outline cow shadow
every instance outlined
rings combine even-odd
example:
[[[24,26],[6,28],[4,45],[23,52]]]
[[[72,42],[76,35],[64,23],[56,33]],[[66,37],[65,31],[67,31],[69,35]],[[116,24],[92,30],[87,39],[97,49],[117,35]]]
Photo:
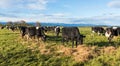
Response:
[[[19,33],[3,33],[5,34],[0,34],[1,35],[6,35],[17,34],[21,34]]]
[[[54,41],[58,42],[59,40],[59,43],[62,39],[62,37],[60,36],[47,36],[46,40],[49,41]]]
[[[116,42],[112,41],[113,42],[96,42],[92,43],[88,43],[86,44],[92,46],[105,47],[110,46],[119,47],[120,46],[120,42]]]

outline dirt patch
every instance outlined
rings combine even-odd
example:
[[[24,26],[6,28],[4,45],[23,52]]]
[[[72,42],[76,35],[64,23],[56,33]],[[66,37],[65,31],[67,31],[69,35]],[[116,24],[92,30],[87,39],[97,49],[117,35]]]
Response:
[[[75,61],[80,62],[84,62],[89,60],[102,54],[102,53],[107,54],[113,54],[111,53],[115,52],[116,48],[112,46],[106,47],[101,47],[101,48],[94,46],[91,47],[83,45],[80,45],[76,48],[65,47],[64,45],[51,45],[47,44],[49,45],[42,43],[41,42],[38,46],[38,48],[41,54],[52,54],[56,56],[56,55],[61,57],[62,56],[71,56]],[[29,48],[33,47],[38,44],[33,44],[29,46]]]
[[[44,44],[40,44],[39,49],[41,54],[50,54],[50,49],[46,49],[46,45]]]
[[[84,62],[82,61],[87,61],[89,58],[90,57],[92,56],[91,53],[92,52],[90,47],[84,46],[85,45],[81,45],[79,46],[74,50],[77,51],[72,53],[72,54],[75,60],[75,61],[79,61]]]
[[[61,45],[60,47],[59,45],[59,48],[57,52],[61,53],[66,56],[70,56],[73,57],[74,60],[78,62],[83,62],[93,58],[93,57],[97,57],[97,56],[101,55],[101,53],[107,54],[105,53],[109,54],[113,54],[111,53],[115,52],[116,48],[112,46],[99,48],[95,46],[89,47],[84,45],[80,45],[76,48],[72,48],[66,47]]]
[[[104,47],[102,50],[104,54],[113,54],[115,52],[116,48],[112,46],[108,46],[110,47]]]
[[[91,50],[92,48],[82,45],[80,45],[76,48],[70,48],[62,46],[59,46],[59,48],[58,52],[63,53],[63,55],[68,56],[72,56],[73,57],[75,61],[82,61],[80,62],[86,61],[90,58],[92,53]]]

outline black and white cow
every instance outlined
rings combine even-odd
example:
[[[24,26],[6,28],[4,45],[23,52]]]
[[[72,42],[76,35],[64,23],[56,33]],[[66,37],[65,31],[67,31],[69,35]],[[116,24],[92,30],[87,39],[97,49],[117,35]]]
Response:
[[[56,27],[55,28],[55,33],[58,38],[60,31],[60,27],[58,26]]]
[[[27,35],[27,39],[32,38],[36,39],[34,38],[37,37],[38,41],[40,37],[44,42],[46,39],[46,35],[44,33],[43,29],[40,27],[31,27],[21,26],[19,27],[22,37],[22,38],[26,35]]]
[[[46,36],[44,32],[44,29],[41,27],[36,27],[36,36],[39,41],[40,36],[42,40],[45,41],[46,41]]]
[[[114,36],[119,36],[120,34],[120,27],[108,27],[110,28],[106,28],[106,29],[105,35],[108,39],[110,43],[112,39]]]
[[[9,30],[12,30],[14,32],[17,28],[17,27],[13,25],[14,26],[7,26],[5,27]]]
[[[67,41],[71,40],[72,42],[72,47],[74,47],[74,40],[76,43],[76,48],[79,41],[80,44],[83,44],[83,38],[86,36],[81,35],[78,28],[76,27],[63,27],[62,30],[62,39],[63,45],[65,40]]]
[[[11,26],[8,28],[14,32],[17,27],[13,26]]]
[[[29,38],[33,38],[33,36],[35,40],[36,31],[36,27],[27,27],[26,32],[28,36],[27,39]]]
[[[102,34],[103,36],[105,33],[105,31],[103,27],[92,27],[92,32],[94,33],[98,33],[98,35]]]

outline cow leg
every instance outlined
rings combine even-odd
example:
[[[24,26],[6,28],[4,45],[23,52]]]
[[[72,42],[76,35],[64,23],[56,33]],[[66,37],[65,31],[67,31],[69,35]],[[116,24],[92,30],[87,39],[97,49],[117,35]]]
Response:
[[[58,37],[58,33],[56,33],[57,38]]]
[[[109,44],[111,42],[111,38],[109,37],[108,36]]]
[[[26,36],[28,42],[29,38],[29,35],[28,34]]]
[[[29,36],[31,42],[33,36]]]
[[[57,33],[57,38],[59,35],[59,33]]]
[[[37,36],[36,35],[37,39],[37,43],[39,44],[39,38],[41,37]]]
[[[24,38],[25,34],[23,32],[21,36],[23,37],[21,38]]]
[[[72,48],[74,48],[74,39],[70,40],[72,41]]]
[[[23,36],[24,36],[23,34],[21,35],[22,37],[23,40]]]
[[[76,40],[76,47],[77,49],[77,44],[78,44]]]
[[[72,48],[74,48],[74,41],[72,39]]]
[[[35,36],[33,36],[34,38],[35,40]]]
[[[37,35],[37,41],[39,41],[39,37]]]
[[[34,34],[33,39],[35,42],[35,36]]]
[[[100,32],[98,32],[99,37],[100,36]]]
[[[58,38],[58,34],[57,32],[57,36]]]
[[[110,43],[113,37],[112,35],[109,37],[108,38],[108,39]]]

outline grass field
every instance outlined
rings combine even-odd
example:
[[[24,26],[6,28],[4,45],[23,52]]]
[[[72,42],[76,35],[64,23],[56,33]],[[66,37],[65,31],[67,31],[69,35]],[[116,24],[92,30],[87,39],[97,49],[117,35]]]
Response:
[[[49,36],[48,37],[46,42],[41,41],[37,42],[36,40],[31,40],[27,41],[26,39],[22,39],[20,36],[19,31],[12,32],[12,31],[6,29],[0,30],[0,66],[120,66],[120,47],[120,37],[115,37],[110,44],[108,41],[106,37],[104,36],[99,36],[96,34],[91,34],[91,30],[90,27],[79,27],[81,34],[85,35],[86,37],[84,40],[84,44],[82,45],[80,45],[76,48],[71,48],[71,42],[67,43],[69,44],[62,45],[61,39],[60,35],[58,38],[56,38],[54,33],[52,32],[45,33]]]

